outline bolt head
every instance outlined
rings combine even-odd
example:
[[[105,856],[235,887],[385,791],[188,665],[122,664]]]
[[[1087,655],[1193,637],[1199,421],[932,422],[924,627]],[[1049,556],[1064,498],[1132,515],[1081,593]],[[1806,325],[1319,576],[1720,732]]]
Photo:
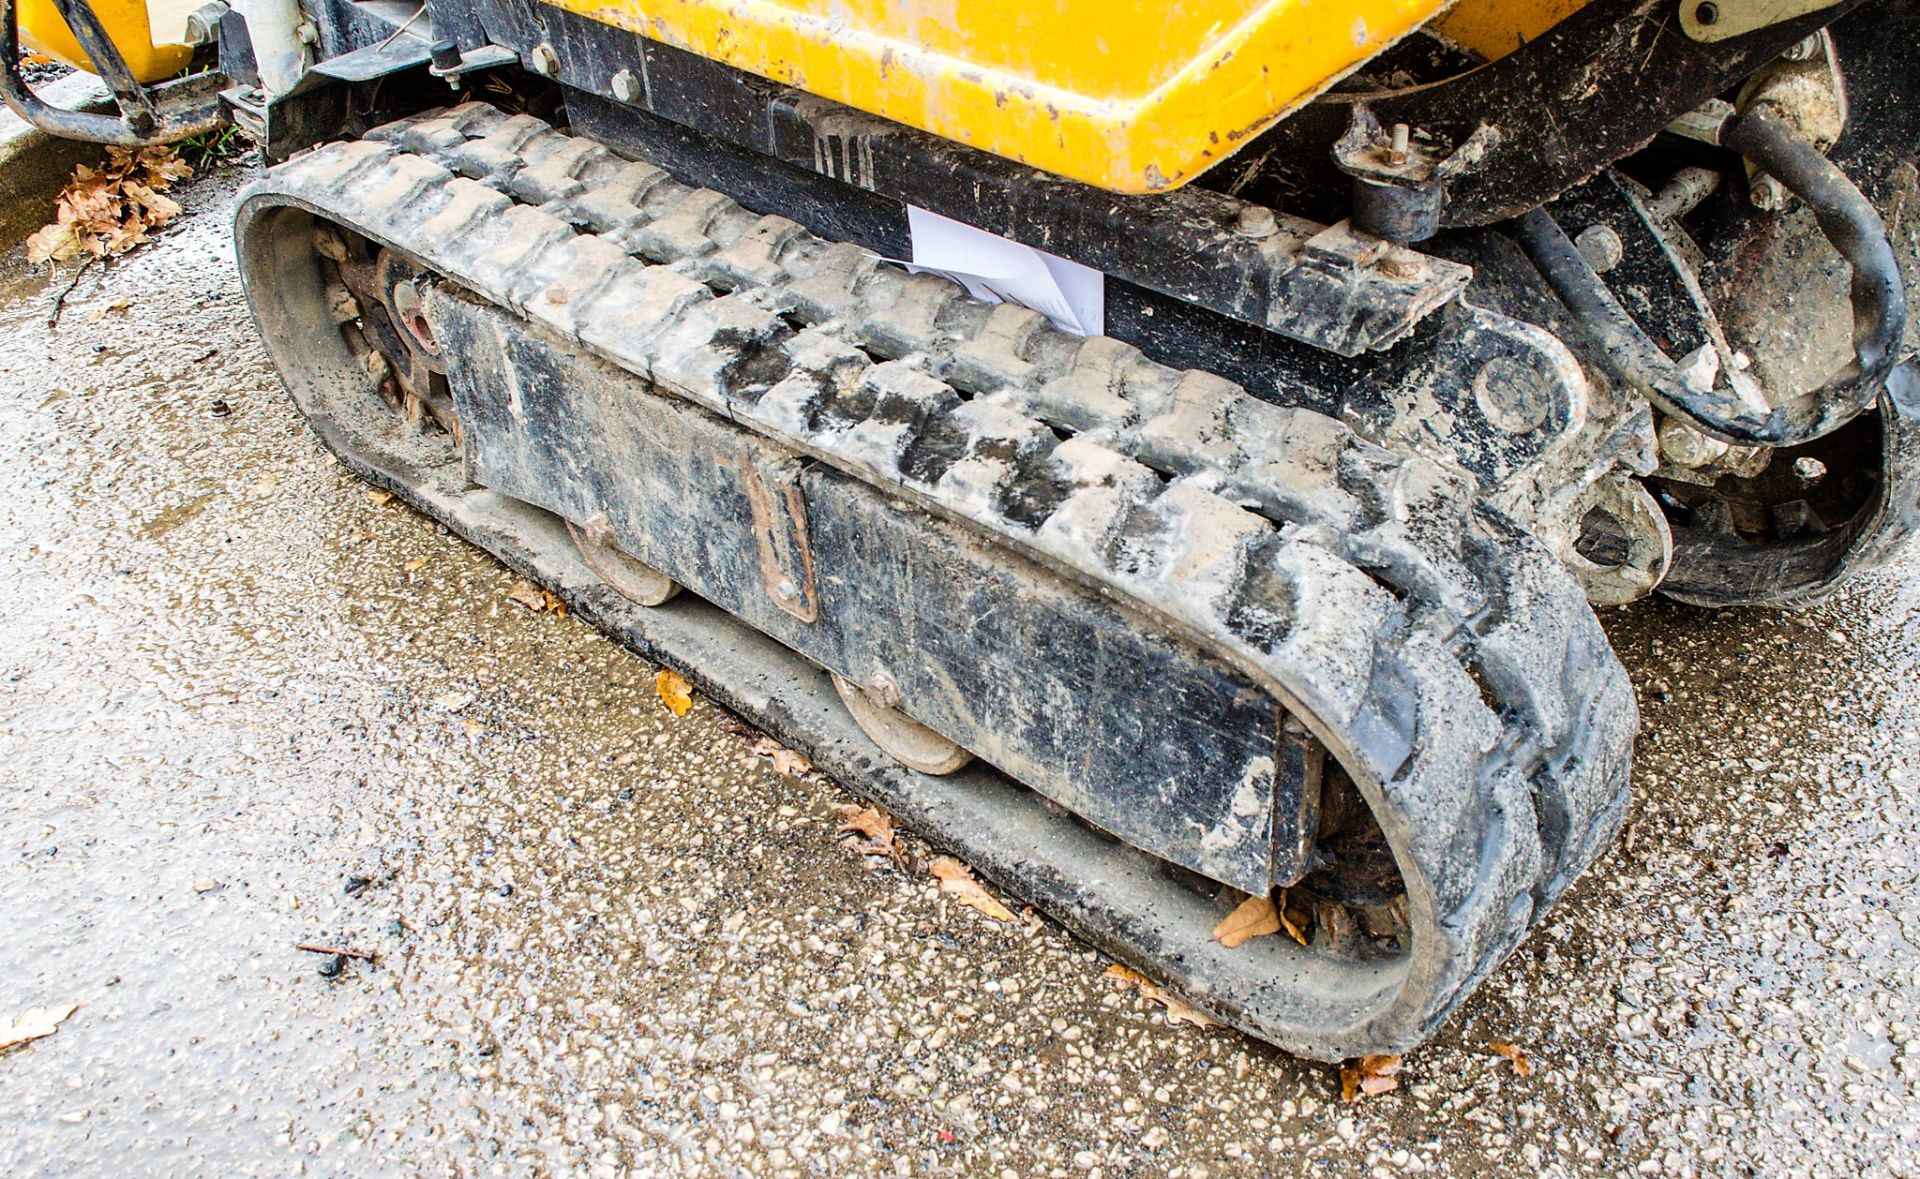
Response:
[[[1763,212],[1775,212],[1785,207],[1788,195],[1787,191],[1782,183],[1770,175],[1756,176],[1750,187],[1749,195],[1751,204],[1754,208]]]
[[[1807,37],[1782,51],[1781,57],[1789,61],[1810,61],[1820,54],[1821,47],[1821,39],[1818,33]]]
[[[534,72],[547,77],[557,76],[558,70],[558,61],[556,52],[551,45],[543,43],[535,46],[529,56],[529,63]]]
[[[1606,224],[1594,224],[1581,231],[1575,239],[1575,244],[1582,256],[1596,273],[1605,273],[1618,266],[1624,256],[1624,243],[1616,230]]]
[[[1793,475],[1804,483],[1811,484],[1817,482],[1828,474],[1826,465],[1812,456],[1802,456],[1794,461],[1792,465]]]
[[[1264,206],[1248,204],[1241,209],[1236,220],[1235,232],[1242,236],[1253,238],[1262,238],[1270,236],[1277,232],[1277,219],[1272,209]]]
[[[639,102],[642,97],[642,88],[639,80],[633,71],[624,69],[617,72],[611,79],[610,88],[614,96],[622,102],[631,103]]]
[[[898,707],[902,699],[901,689],[897,681],[883,668],[873,674],[864,687],[864,691],[869,700],[879,708],[889,709]]]
[[[1658,441],[1661,455],[1676,467],[1695,469],[1704,466],[1725,455],[1729,448],[1725,443],[1708,437],[1680,419],[1668,418],[1663,421],[1658,430]]]

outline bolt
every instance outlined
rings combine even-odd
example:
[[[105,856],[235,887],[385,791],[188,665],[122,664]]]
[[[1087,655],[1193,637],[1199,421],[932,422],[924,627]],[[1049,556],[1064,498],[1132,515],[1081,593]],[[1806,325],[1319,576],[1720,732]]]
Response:
[[[463,62],[463,55],[456,41],[449,39],[442,39],[434,43],[430,48],[430,57],[432,69],[438,72],[445,73],[459,69]]]
[[[1717,22],[1719,15],[1717,5],[1710,0],[1706,0],[1695,8],[1694,13],[1697,23],[1703,26],[1711,26]]]
[[[1624,254],[1624,244],[1618,233],[1610,226],[1603,224],[1594,224],[1581,231],[1575,239],[1575,244],[1582,256],[1596,273],[1606,273],[1620,264]]]
[[[1811,484],[1817,482],[1827,474],[1827,467],[1819,460],[1811,456],[1802,456],[1794,461],[1792,465],[1793,474],[1804,483]]]
[[[1677,467],[1695,469],[1704,466],[1725,455],[1730,448],[1728,444],[1707,436],[1679,418],[1668,418],[1662,422],[1658,430],[1659,449],[1663,457]]]
[[[547,77],[555,77],[560,70],[556,52],[550,44],[543,43],[535,46],[530,53],[530,65],[534,72]]]
[[[1755,177],[1751,182],[1749,196],[1750,202],[1754,208],[1763,212],[1775,212],[1785,208],[1788,194],[1783,184],[1775,178],[1769,175],[1762,174]]]
[[[1383,257],[1379,264],[1380,273],[1386,278],[1404,281],[1411,281],[1425,276],[1427,269],[1424,259],[1416,252],[1408,250],[1391,250]]]
[[[1393,165],[1404,164],[1408,158],[1410,146],[1410,125],[1403,123],[1396,123],[1392,129],[1390,143],[1387,155],[1388,162]]]
[[[1812,60],[1821,53],[1821,41],[1818,33],[1807,37],[1782,51],[1781,56],[1784,60],[1797,62]]]
[[[310,46],[317,45],[319,40],[319,31],[316,25],[310,22],[304,22],[296,27],[296,38],[302,44]]]
[[[885,670],[876,671],[865,686],[864,691],[869,700],[877,707],[885,709],[897,708],[902,698],[901,690],[896,680]]]
[[[631,70],[622,69],[613,76],[610,83],[611,92],[620,101],[628,103],[638,103],[642,97],[642,89],[639,80]]]
[[[1264,206],[1249,204],[1242,207],[1236,221],[1235,231],[1242,236],[1253,238],[1265,238],[1277,232],[1277,219],[1272,209]]]

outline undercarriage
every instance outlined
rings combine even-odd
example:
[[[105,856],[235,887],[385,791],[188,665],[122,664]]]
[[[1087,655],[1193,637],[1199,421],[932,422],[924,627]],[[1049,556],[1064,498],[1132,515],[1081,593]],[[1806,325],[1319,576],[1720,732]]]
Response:
[[[1905,0],[1776,11],[1597,0],[1496,54],[1447,22],[1407,33],[1235,143],[1113,172],[1153,145],[1149,107],[1104,127],[1113,155],[1084,152],[1070,109],[1051,144],[1023,143],[1007,122],[979,123],[982,146],[832,97],[832,84],[757,73],[669,28],[623,31],[619,12],[485,0],[406,13],[336,0],[310,5],[303,80],[286,86],[227,51],[249,28],[216,15],[224,108],[279,163],[238,202],[240,267],[260,335],[317,436],[349,466],[537,581],[618,640],[669,665],[1100,947],[1229,1023],[1319,1059],[1402,1052],[1428,1037],[1610,843],[1627,813],[1636,705],[1594,611],[1658,593],[1705,606],[1806,604],[1891,556],[1920,514],[1920,415],[1905,286],[1920,260],[1912,219],[1920,136],[1901,47],[1917,18]],[[1097,322],[919,263],[929,216],[1094,276]],[[1209,935],[1245,897],[1273,897],[1295,929],[1228,948]]]

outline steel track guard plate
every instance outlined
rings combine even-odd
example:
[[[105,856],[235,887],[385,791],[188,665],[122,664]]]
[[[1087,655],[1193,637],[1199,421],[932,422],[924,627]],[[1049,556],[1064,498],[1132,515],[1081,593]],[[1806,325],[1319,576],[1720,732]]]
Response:
[[[1144,622],[1028,562],[993,550],[956,526],[878,497],[849,479],[650,388],[640,378],[542,339],[516,318],[441,286],[429,293],[428,308],[447,363],[472,481],[576,521],[602,516],[620,548],[811,660],[863,684],[883,673],[900,687],[903,710],[1093,823],[1165,859],[1254,894],[1299,878],[1301,839],[1275,863],[1267,839],[1227,836],[1297,825],[1298,788],[1277,782],[1278,707],[1272,698]]]

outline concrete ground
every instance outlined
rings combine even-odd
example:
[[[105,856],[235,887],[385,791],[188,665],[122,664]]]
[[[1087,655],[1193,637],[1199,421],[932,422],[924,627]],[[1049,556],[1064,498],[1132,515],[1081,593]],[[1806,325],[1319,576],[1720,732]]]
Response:
[[[521,609],[494,562],[348,478],[303,428],[263,360],[237,286],[225,230],[233,180],[208,180],[188,194],[192,214],[155,244],[79,283],[50,331],[52,284],[0,262],[0,971],[0,1019],[39,1004],[80,1004],[54,1035],[0,1053],[0,1172],[10,1175],[384,1173],[835,1175],[1920,1174],[1920,941],[1913,832],[1920,824],[1915,559],[1807,613],[1704,612],[1655,603],[1608,616],[1646,713],[1628,832],[1432,1044],[1408,1058],[1401,1091],[1343,1106],[1337,1074],[1228,1031],[1167,1025],[1160,1009],[1102,976],[1107,962],[1054,927],[1001,926],[835,839],[834,782],[779,774],[705,701],[677,720],[655,698],[653,670],[573,620]],[[1517,1043],[1535,1067],[1524,1079],[1488,1046]],[[301,942],[378,955],[340,964]]]

